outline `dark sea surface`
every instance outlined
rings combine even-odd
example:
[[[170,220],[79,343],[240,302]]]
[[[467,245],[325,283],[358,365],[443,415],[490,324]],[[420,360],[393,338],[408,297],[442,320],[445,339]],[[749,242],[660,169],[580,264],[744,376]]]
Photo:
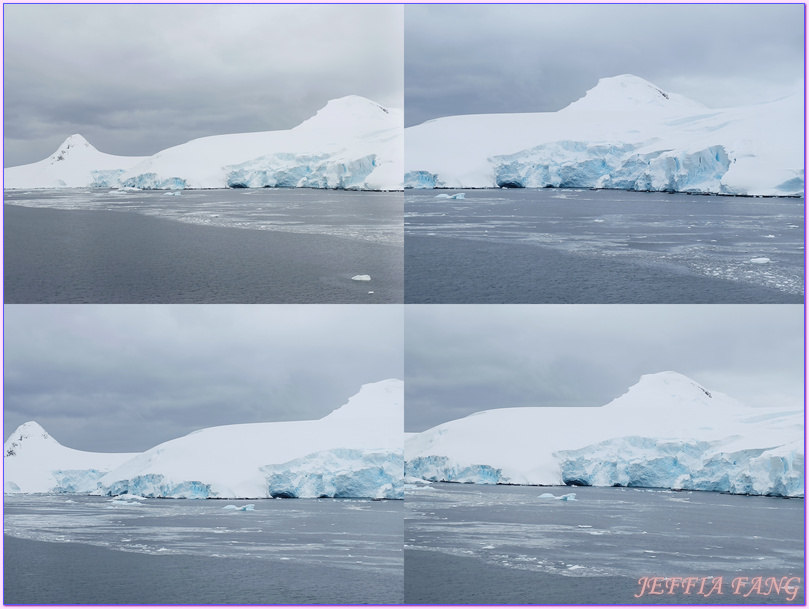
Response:
[[[726,495],[719,493],[620,488],[494,486],[435,483],[425,488],[407,489],[405,517],[405,603],[410,604],[804,604],[804,500]],[[539,497],[546,492],[559,497],[574,491],[574,501]],[[688,589],[681,582],[665,583],[665,578],[695,578]],[[773,576],[779,592],[766,581]],[[763,578],[757,588],[755,578]]]
[[[155,499],[125,502],[96,497],[51,495],[4,497],[4,604],[401,604],[403,597],[403,501],[333,500],[183,500]],[[254,504],[252,512],[224,508],[228,505],[240,506]]]
[[[403,253],[402,194],[307,190],[199,190],[170,196],[163,192],[135,192],[84,189],[42,191],[4,191],[4,286],[6,303],[398,303],[403,301]],[[358,275],[370,275],[370,281],[351,280]]]
[[[804,303],[804,199],[760,198],[567,189],[465,190],[465,200],[436,199],[442,191],[405,191],[405,295],[409,303]]]

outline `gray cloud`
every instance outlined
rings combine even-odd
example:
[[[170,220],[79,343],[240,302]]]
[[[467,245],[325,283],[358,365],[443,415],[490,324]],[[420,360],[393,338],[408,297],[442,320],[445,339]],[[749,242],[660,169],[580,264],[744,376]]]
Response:
[[[4,428],[6,437],[24,421],[35,420],[63,444],[77,449],[119,452],[138,451],[201,428],[224,424],[320,418],[341,405],[365,383],[403,376],[402,307],[320,306],[43,306],[5,305],[5,381]]]
[[[13,5],[4,8],[4,166],[9,166],[41,160],[51,154],[66,136],[79,132],[104,153],[124,155],[149,155],[169,146],[207,135],[291,128],[312,115],[330,99],[352,94],[361,95],[388,106],[403,107],[403,19],[401,6],[252,5]]]
[[[686,375],[710,389],[726,393],[750,405],[800,407],[803,400],[803,310],[801,306],[783,305],[748,306],[570,305],[537,305],[461,306],[407,306],[405,313],[406,343],[406,431],[419,431],[478,411],[504,407],[539,406],[600,407],[621,394],[644,374],[672,370]]]
[[[405,90],[406,126],[441,116],[475,113],[556,111],[579,98],[601,78],[631,72],[673,92],[683,94],[714,108],[767,101],[803,91],[803,5],[630,5],[411,5],[405,7]]]

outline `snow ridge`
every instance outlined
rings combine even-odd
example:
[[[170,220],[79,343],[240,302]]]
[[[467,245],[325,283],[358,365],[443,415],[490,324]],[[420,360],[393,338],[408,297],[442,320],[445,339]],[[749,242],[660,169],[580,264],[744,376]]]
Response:
[[[642,376],[625,394],[596,409],[547,407],[494,409],[449,422],[407,438],[405,450],[405,475],[431,481],[548,485],[639,486],[715,491],[757,495],[804,496],[803,410],[799,408],[787,412],[749,407],[721,393],[707,389],[675,371]]]
[[[184,498],[267,498],[275,496],[318,497],[403,498],[403,382],[391,379],[365,385],[345,405],[319,420],[231,425],[202,429],[136,454],[108,454],[78,451],[61,446],[36,423],[27,423],[16,430],[4,445],[5,492],[41,493],[54,492]]]
[[[642,78],[628,74],[600,79],[595,87],[587,91],[585,96],[566,107],[562,111],[589,112],[636,112],[641,111],[668,114],[684,114],[707,111],[706,106],[678,94],[667,92]]]
[[[163,150],[150,157],[121,157],[100,153],[80,135],[71,135],[52,156],[37,163],[4,169],[4,188],[51,188],[74,187],[132,188],[149,189],[299,187],[362,190],[401,190],[403,170],[403,111],[387,108],[359,96],[349,96],[330,101],[314,116],[290,130],[225,135],[205,137]]]
[[[804,196],[803,95],[796,95],[768,103],[747,107],[711,109],[683,96],[666,91],[637,76],[623,75],[602,79],[580,99],[557,112],[453,116],[432,120],[405,130],[406,145],[405,188],[484,188],[503,187],[526,188],[592,188],[762,196]]]

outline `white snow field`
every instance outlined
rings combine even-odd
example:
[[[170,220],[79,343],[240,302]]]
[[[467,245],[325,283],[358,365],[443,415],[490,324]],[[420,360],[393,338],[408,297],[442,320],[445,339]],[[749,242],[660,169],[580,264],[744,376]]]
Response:
[[[163,189],[294,187],[383,191],[403,190],[403,111],[385,107],[360,96],[349,96],[331,101],[314,116],[289,130],[223,135],[200,138],[159,152],[149,157],[126,157],[109,155],[99,152],[80,135],[71,135],[52,156],[37,163],[4,169],[4,188],[17,189],[84,187]]]
[[[405,470],[407,479],[488,484],[628,486],[717,491],[741,494],[801,497],[804,493],[804,422],[802,406],[790,411],[751,408],[727,396],[706,390],[690,379],[673,371],[644,376],[622,396],[599,408],[534,407],[498,409],[477,413],[407,437],[405,444]]]
[[[575,187],[764,196],[804,196],[804,99],[800,94],[770,102],[746,107],[711,109],[677,94],[669,93],[632,74],[601,79],[585,96],[557,112],[452,116],[433,120],[405,129],[405,188]]]
[[[137,454],[111,454],[83,452],[62,447],[36,423],[26,423],[14,432],[4,446],[4,492],[9,493],[40,493],[57,492],[110,495],[134,495],[143,497],[205,498],[332,497],[403,499],[403,382],[393,379],[365,385],[344,405],[321,419],[232,425],[202,429]]]

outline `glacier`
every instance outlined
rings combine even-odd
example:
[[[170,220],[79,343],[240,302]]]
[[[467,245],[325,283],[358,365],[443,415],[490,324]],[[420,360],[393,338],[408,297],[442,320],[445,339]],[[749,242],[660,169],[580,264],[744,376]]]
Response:
[[[43,161],[4,169],[4,188],[19,189],[83,187],[173,190],[209,188],[309,188],[388,191],[403,190],[403,111],[384,107],[360,96],[347,96],[329,102],[311,118],[289,130],[212,136],[201,138],[163,150],[149,157],[129,157],[109,155],[100,152],[78,133],[68,137],[55,153]]]
[[[403,451],[364,451],[342,448],[318,452],[282,464],[265,466],[261,469],[267,476],[268,494],[273,497],[297,498],[342,497],[365,497],[404,499],[403,464]]]
[[[666,92],[638,76],[624,75],[602,79],[580,99],[556,112],[454,116],[431,120],[405,130],[406,158],[404,188],[585,188],[759,196],[804,196],[803,95],[798,95],[748,107],[711,109],[677,94]]]
[[[749,407],[726,395],[706,389],[694,381],[674,371],[645,375],[623,395],[599,408],[530,407],[497,409],[478,413],[405,437],[405,476],[429,481],[493,484],[619,486],[717,491],[738,494],[804,497],[804,415],[801,407],[788,411]]]
[[[85,452],[63,447],[37,424],[31,421],[19,427],[4,444],[4,493],[70,493],[132,497],[205,499],[210,498],[251,499],[278,497],[349,497],[379,499],[403,499],[403,382],[392,379],[364,385],[347,403],[321,419],[232,425],[202,429],[139,453],[114,454]]]

